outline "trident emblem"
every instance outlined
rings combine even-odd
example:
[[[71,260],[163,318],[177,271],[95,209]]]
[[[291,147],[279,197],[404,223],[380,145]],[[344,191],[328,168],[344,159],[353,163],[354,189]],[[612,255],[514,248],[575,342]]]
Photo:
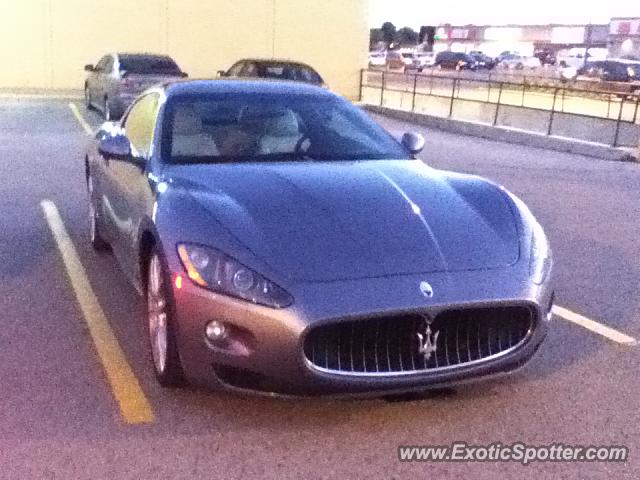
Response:
[[[437,342],[439,334],[439,330],[433,333],[430,328],[430,324],[426,322],[426,329],[424,332],[424,334],[419,332],[416,334],[418,339],[418,352],[424,356],[425,361],[429,360],[432,354],[436,353],[437,349]]]

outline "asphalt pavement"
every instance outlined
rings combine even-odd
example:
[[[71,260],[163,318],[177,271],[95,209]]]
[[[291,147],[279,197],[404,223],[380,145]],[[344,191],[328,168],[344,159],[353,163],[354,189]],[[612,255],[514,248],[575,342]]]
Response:
[[[0,101],[0,276],[4,289],[0,306],[0,479],[107,479],[180,478],[369,479],[467,478],[484,479],[635,479],[640,478],[640,346],[621,345],[557,316],[539,354],[522,371],[503,379],[420,396],[363,400],[284,400],[191,389],[166,390],[155,384],[146,351],[142,323],[142,301],[124,279],[110,253],[96,254],[90,247],[87,234],[87,203],[84,183],[83,152],[88,137],[66,100],[3,97]],[[433,167],[484,175],[500,183],[524,200],[547,230],[556,259],[557,304],[635,338],[640,338],[640,262],[640,165],[612,162],[437,132],[378,117],[379,122],[395,135],[409,129],[423,132],[428,142],[421,159]],[[132,425],[123,420],[39,202],[48,198],[55,204],[105,316],[154,413],[152,422]],[[445,445],[457,441],[480,445],[523,441],[530,444],[627,445],[631,454],[627,463],[537,463],[526,467],[516,463],[407,463],[398,461],[398,445]],[[76,101],[81,116],[93,127],[101,121],[97,113],[89,112]]]

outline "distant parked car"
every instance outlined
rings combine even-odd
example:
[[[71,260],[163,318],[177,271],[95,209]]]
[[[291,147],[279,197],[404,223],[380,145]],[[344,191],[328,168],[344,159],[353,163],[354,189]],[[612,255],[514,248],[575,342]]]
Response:
[[[466,69],[475,70],[477,67],[477,63],[475,59],[468,54],[461,52],[442,51],[437,54],[435,60],[435,65],[443,69],[448,69],[461,70]]]
[[[500,67],[507,69],[516,69],[520,70],[526,68],[537,68],[541,66],[540,60],[536,57],[529,57],[517,55],[509,55],[504,57],[500,63]]]
[[[546,65],[555,65],[557,60],[556,55],[553,50],[545,49],[535,51],[534,56],[538,58],[543,66]]]
[[[388,71],[395,70],[405,71],[406,67],[405,61],[401,53],[396,51],[389,51],[386,55],[386,68]]]
[[[382,67],[386,67],[386,52],[382,51],[377,51],[373,52],[370,52],[368,62],[370,68]]]
[[[318,72],[308,65],[303,63],[287,60],[255,59],[243,59],[238,61],[226,71],[222,70],[218,72],[219,77],[242,78],[260,78],[295,81],[327,87],[325,82]]]
[[[421,72],[425,68],[432,67],[435,63],[435,52],[417,52],[414,56],[414,68]]]
[[[476,65],[478,69],[492,69],[495,65],[495,60],[487,55],[480,51],[472,51],[468,54],[476,61]]]
[[[164,55],[144,54],[114,53],[103,56],[95,66],[91,64],[85,65],[84,70],[88,72],[84,87],[85,101],[88,108],[96,107],[102,111],[106,120],[112,120],[120,117],[126,109],[140,93],[153,85],[185,77],[188,75],[182,71],[171,57]]]
[[[413,52],[402,52],[401,54],[406,69],[411,69],[413,68],[415,55]]]
[[[497,56],[495,60],[496,64],[498,64],[502,62],[505,58],[509,57],[518,56],[522,56],[519,52],[510,50],[506,50],[501,53]]]
[[[602,81],[627,82],[637,80],[640,73],[640,63],[636,63],[623,60],[610,60],[589,61],[583,67],[578,70],[578,74],[594,79]]]
[[[608,52],[603,48],[592,48],[586,51],[586,48],[574,47],[576,48],[567,49],[559,51],[557,55],[557,65],[560,67],[573,67],[577,69],[581,68],[589,61],[596,61],[605,60]]]

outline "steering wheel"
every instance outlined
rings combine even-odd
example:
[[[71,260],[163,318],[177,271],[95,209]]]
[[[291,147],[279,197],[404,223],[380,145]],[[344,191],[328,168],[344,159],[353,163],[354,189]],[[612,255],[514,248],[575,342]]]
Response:
[[[311,143],[311,139],[309,135],[307,134],[302,134],[302,135],[295,145],[294,152],[296,154],[303,155],[307,153],[310,147]],[[306,143],[306,148],[305,146]]]

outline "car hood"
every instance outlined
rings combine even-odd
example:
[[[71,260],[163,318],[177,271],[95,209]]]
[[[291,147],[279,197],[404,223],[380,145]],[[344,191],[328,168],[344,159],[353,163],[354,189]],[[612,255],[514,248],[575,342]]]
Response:
[[[271,268],[290,279],[309,281],[326,281],[422,273],[504,268],[516,262],[519,257],[518,232],[512,208],[506,197],[496,186],[476,177],[437,171],[416,160],[354,162],[178,165],[170,167],[166,173],[172,187],[184,189],[245,247]],[[217,246],[212,237],[211,246]]]

